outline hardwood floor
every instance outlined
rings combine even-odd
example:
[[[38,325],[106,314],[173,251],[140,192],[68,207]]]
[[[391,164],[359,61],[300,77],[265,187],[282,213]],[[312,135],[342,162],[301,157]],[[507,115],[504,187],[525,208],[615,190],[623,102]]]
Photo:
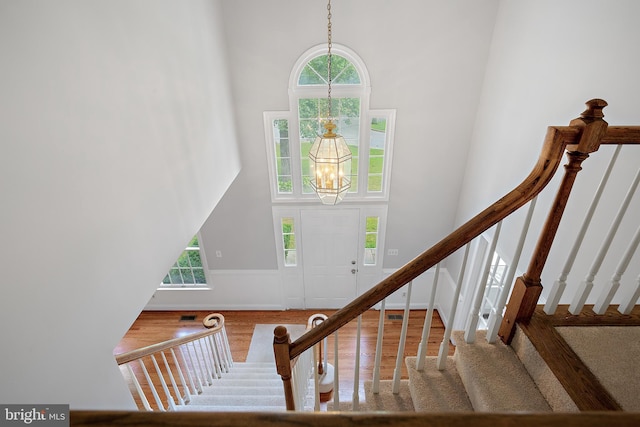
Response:
[[[114,354],[118,354],[195,332],[203,330],[202,319],[211,311],[143,311],[114,350]],[[315,310],[288,310],[286,311],[228,311],[222,312],[233,358],[237,362],[244,362],[248,352],[255,324],[306,324],[309,316],[319,311]],[[339,353],[340,393],[341,401],[352,400],[357,323],[353,320],[339,331]],[[380,311],[370,310],[362,315],[360,354],[360,387],[362,399],[362,382],[372,379]],[[401,331],[403,311],[387,310],[385,313],[383,346],[381,368],[381,380],[392,379]],[[427,310],[412,310],[409,315],[408,330],[404,352],[404,356],[416,355]],[[427,355],[436,356],[444,334],[444,326],[437,312],[434,312],[427,350]],[[333,339],[329,339],[328,349],[330,362],[333,356]],[[402,378],[409,378],[403,362],[402,367]],[[454,347],[449,343],[449,355],[453,354]],[[331,315],[334,310],[324,310],[324,314]]]

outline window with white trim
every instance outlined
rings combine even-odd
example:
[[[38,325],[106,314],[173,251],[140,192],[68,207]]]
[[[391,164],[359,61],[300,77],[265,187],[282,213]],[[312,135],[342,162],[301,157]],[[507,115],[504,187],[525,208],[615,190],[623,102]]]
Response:
[[[206,286],[206,277],[199,246],[198,237],[194,236],[178,259],[171,268],[161,283],[160,288],[172,288],[199,287]]]
[[[327,95],[328,81],[326,45],[319,45],[306,52],[299,59],[293,69],[290,78],[290,110],[281,112],[264,112],[272,201],[316,201],[317,197],[309,183],[311,176],[308,157],[309,150],[316,136],[324,132],[323,126],[329,109]],[[332,92],[331,119],[337,126],[337,132],[344,137],[352,153],[352,184],[345,201],[388,200],[388,196],[395,115],[395,110],[369,110],[369,77],[363,62],[356,54],[347,48],[334,43],[332,49]]]
[[[486,328],[489,316],[492,310],[497,308],[498,299],[506,283],[505,282],[507,274],[508,266],[505,260],[495,251],[492,256],[491,266],[490,267],[485,285],[485,290],[480,311],[481,319]]]

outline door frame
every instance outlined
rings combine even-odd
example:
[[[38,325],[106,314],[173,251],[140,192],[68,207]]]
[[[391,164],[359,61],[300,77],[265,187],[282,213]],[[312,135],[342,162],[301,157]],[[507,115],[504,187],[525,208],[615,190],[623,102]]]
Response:
[[[314,204],[285,204],[272,206],[276,256],[282,284],[283,305],[284,309],[305,309],[304,295],[304,260],[302,256],[304,245],[301,233],[301,211],[310,209],[315,210],[359,209],[360,218],[359,223],[357,261],[356,267],[358,271],[356,283],[356,295],[360,295],[378,283],[383,277],[383,265],[388,207],[386,203],[344,203],[338,206],[325,206]],[[364,265],[364,250],[366,230],[364,226],[367,216],[379,216],[377,250],[376,265]],[[293,218],[296,242],[297,262],[295,266],[284,264],[284,249],[281,222],[282,218]]]

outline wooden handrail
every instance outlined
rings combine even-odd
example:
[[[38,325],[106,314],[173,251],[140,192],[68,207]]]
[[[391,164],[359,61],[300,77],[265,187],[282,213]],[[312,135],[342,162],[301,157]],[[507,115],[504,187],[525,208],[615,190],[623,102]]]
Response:
[[[203,325],[209,329],[203,331],[165,341],[134,350],[119,354],[115,356],[118,366],[156,353],[162,351],[182,345],[219,332],[224,328],[224,316],[219,313],[213,313],[206,316],[203,320]]]
[[[640,126],[609,126],[606,133],[601,140],[601,144],[640,144]]]
[[[75,427],[86,426],[98,427],[123,426],[146,426],[150,425],[204,427],[242,427],[250,425],[269,427],[288,425],[315,427],[342,427],[353,426],[384,427],[392,425],[396,427],[457,427],[464,426],[485,427],[602,427],[630,427],[640,425],[640,413],[603,411],[599,412],[586,412],[566,414],[560,413],[461,413],[380,413],[371,414],[352,412],[315,413],[301,412],[257,413],[220,412],[215,414],[203,412],[164,412],[86,411],[70,411],[70,425]]]

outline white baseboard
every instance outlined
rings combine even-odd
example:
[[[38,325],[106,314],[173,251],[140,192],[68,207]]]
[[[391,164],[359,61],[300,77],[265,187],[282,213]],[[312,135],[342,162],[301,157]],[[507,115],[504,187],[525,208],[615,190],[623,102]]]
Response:
[[[284,310],[285,308],[282,292],[282,283],[281,276],[278,270],[210,270],[208,276],[209,288],[200,290],[162,289],[157,290],[145,308],[145,310],[210,310],[214,311],[229,310]]]

